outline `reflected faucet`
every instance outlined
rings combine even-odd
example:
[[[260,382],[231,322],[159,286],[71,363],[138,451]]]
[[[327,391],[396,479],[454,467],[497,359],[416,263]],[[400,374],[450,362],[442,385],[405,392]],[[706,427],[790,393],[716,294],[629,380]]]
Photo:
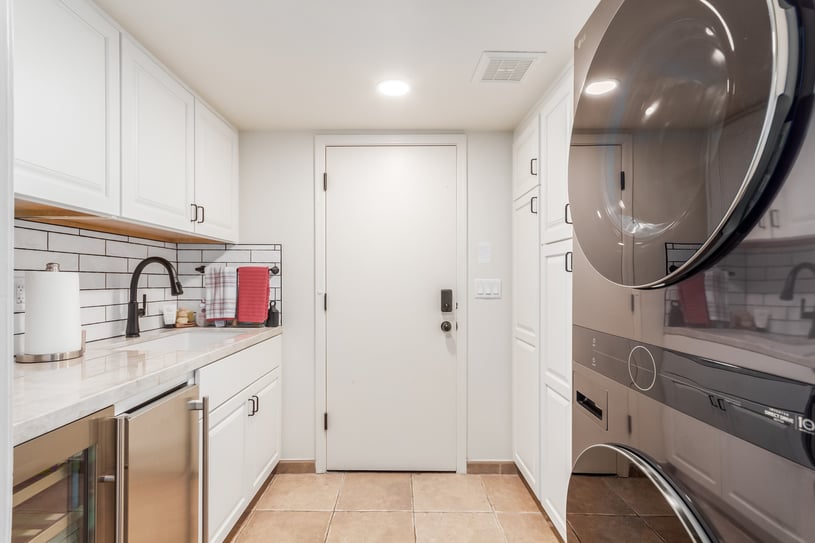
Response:
[[[177,296],[183,293],[183,289],[177,278],[175,269],[169,261],[160,257],[150,257],[143,260],[136,266],[131,279],[126,330],[126,338],[139,337],[140,334],[138,317],[145,315],[146,303],[146,294],[143,298],[143,305],[140,309],[137,299],[137,291],[139,278],[144,268],[150,264],[154,263],[158,263],[163,265],[167,271],[169,276],[172,295]]]
[[[794,289],[798,275],[802,270],[806,269],[815,274],[815,264],[805,262],[797,265],[792,268],[786,277],[784,285],[780,294],[780,299],[789,301],[793,299]],[[812,324],[808,338],[815,338],[815,310],[809,312],[805,311],[805,299],[801,299],[801,319],[812,319]]]

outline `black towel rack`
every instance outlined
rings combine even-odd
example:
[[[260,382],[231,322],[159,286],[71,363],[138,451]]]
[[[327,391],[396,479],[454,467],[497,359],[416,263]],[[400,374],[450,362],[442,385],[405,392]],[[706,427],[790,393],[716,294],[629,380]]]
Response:
[[[280,269],[277,265],[273,265],[269,270],[270,275],[277,275],[280,273]],[[203,274],[205,271],[205,266],[202,265],[195,268],[195,272],[196,271]]]

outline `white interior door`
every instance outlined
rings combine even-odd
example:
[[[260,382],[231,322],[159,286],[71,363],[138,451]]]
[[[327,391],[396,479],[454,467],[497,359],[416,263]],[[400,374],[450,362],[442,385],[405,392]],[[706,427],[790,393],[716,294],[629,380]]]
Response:
[[[326,350],[326,403],[327,407],[326,464],[327,470],[456,470],[457,338],[455,319],[457,247],[456,231],[457,150],[455,146],[361,146],[326,148],[327,191],[325,196]],[[441,289],[453,289],[453,312],[441,312]],[[442,321],[450,322],[453,330],[444,333],[441,328]]]

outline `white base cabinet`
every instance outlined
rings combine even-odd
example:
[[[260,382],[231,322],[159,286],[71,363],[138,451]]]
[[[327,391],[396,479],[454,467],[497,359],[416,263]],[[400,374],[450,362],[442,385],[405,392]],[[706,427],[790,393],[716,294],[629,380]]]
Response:
[[[210,401],[209,428],[209,464],[201,469],[209,469],[208,518],[208,542],[221,543],[226,538],[253,498],[279,461],[282,418],[281,385],[282,336],[277,336],[203,368],[197,373],[202,396],[207,396]]]

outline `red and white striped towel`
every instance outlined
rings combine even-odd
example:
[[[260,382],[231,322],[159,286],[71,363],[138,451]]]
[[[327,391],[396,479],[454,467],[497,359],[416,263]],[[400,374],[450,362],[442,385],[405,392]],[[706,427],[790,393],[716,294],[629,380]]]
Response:
[[[206,266],[204,275],[205,303],[207,321],[230,320],[235,318],[237,293],[237,276],[235,268],[230,268],[222,264],[211,264]]]

